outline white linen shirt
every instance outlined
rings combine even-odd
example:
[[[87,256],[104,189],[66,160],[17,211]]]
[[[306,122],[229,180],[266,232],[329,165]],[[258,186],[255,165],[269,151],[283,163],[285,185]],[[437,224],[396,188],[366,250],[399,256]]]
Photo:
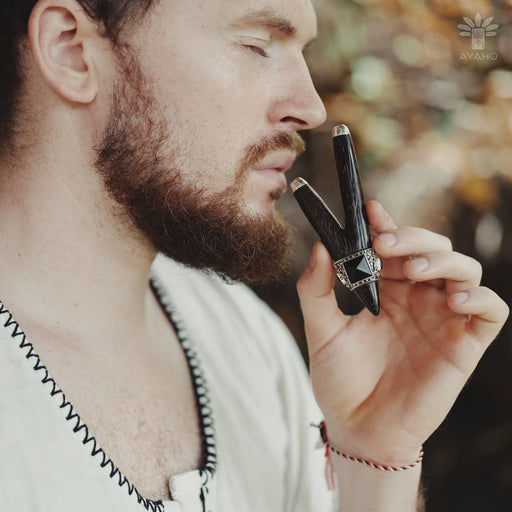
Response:
[[[0,311],[0,511],[7,512],[204,512],[326,512],[333,510],[333,498],[324,481],[323,450],[314,450],[319,434],[309,423],[320,419],[320,414],[313,399],[306,371],[295,344],[282,322],[246,286],[227,284],[218,278],[185,268],[160,255],[152,268],[156,294],[173,320],[190,366],[201,418],[205,458],[204,468],[172,477],[169,484],[173,501],[155,502],[144,498],[119,471],[115,464],[97,443],[94,437],[48,372],[19,325],[1,302]]]

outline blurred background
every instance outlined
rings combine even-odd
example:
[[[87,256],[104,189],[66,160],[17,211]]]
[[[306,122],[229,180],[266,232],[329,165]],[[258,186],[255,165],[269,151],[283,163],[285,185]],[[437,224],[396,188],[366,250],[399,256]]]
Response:
[[[328,121],[321,129],[304,134],[309,148],[290,172],[290,180],[301,175],[313,185],[335,213],[342,217],[331,143],[331,127],[341,122],[349,126],[356,147],[366,200],[374,198],[382,202],[398,224],[413,224],[449,235],[456,250],[477,258],[484,266],[484,283],[498,292],[509,305],[512,300],[512,0],[316,0],[320,38],[306,53],[314,81],[327,107]],[[443,426],[427,442],[424,472],[429,511],[512,511],[512,336],[510,320],[478,367]],[[295,268],[288,282],[256,290],[287,323],[304,353],[302,323],[294,283],[308,261],[315,236],[289,192],[281,202],[281,210],[294,228],[297,240]],[[337,286],[338,299],[345,312],[354,313],[360,308],[348,292]]]

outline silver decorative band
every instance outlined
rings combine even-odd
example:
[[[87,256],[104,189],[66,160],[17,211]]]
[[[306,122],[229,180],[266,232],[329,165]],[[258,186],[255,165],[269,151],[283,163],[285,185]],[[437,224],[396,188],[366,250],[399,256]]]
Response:
[[[379,280],[382,267],[382,262],[371,247],[359,251],[336,261],[334,265],[336,269],[337,276],[341,283],[352,291],[359,286]]]

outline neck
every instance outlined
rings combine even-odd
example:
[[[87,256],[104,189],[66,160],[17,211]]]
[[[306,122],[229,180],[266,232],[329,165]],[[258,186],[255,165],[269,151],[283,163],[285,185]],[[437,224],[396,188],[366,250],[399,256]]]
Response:
[[[62,335],[76,334],[77,338],[100,339],[94,331],[110,333],[112,339],[122,339],[112,331],[120,328],[126,333],[139,333],[141,326],[147,325],[151,301],[148,283],[150,268],[155,255],[154,249],[136,233],[127,221],[121,221],[97,174],[89,167],[68,157],[60,161],[54,156],[58,153],[47,152],[53,154],[51,158],[38,154],[37,162],[27,160],[19,168],[0,168],[2,179],[0,186],[0,245],[2,256],[0,260],[0,298],[19,320],[22,325],[29,324],[35,329],[42,329],[54,333],[62,330]]]

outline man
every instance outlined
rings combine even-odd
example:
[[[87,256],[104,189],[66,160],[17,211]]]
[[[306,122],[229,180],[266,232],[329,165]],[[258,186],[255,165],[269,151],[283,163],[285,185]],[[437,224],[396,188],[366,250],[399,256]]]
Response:
[[[321,125],[326,115],[312,83],[301,51],[316,37],[315,13],[309,0],[134,1],[60,0],[8,1],[2,4],[1,106],[3,119],[0,146],[1,279],[0,504],[6,511],[269,510],[333,510],[323,480],[323,453],[312,446],[318,434],[307,424],[320,419],[307,388],[305,374],[282,326],[243,286],[226,284],[226,279],[250,282],[268,279],[281,271],[286,257],[286,228],[273,207],[286,186],[284,174],[303,147],[297,131]],[[474,260],[453,252],[448,239],[420,229],[398,228],[378,203],[370,202],[367,213],[375,231],[374,248],[384,261],[379,318],[365,311],[350,319],[338,309],[333,295],[334,269],[325,248],[318,244],[298,286],[308,339],[313,387],[331,445],[349,455],[397,468],[417,460],[421,445],[443,419],[462,386],[507,317],[508,307],[491,291],[479,286],[481,269]],[[415,510],[421,464],[404,471],[382,471],[332,453],[339,511]],[[180,263],[219,274],[225,280],[181,267]]]

